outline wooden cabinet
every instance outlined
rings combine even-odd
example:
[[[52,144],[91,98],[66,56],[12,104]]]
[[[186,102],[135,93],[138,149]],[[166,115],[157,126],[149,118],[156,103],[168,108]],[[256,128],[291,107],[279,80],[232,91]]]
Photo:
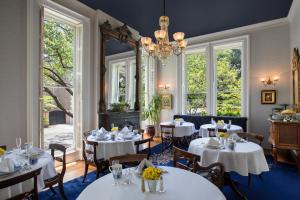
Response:
[[[270,134],[269,141],[272,145],[272,150],[275,161],[278,161],[278,150],[282,149],[289,150],[295,155],[298,170],[300,173],[300,122],[286,122],[273,120],[269,120],[270,122]]]

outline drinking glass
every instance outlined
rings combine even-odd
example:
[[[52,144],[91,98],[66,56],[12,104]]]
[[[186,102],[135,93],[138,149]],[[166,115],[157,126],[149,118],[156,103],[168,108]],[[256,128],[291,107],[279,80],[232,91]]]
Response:
[[[16,139],[16,146],[19,151],[21,148],[21,143],[22,145],[21,139],[22,138],[18,137]]]

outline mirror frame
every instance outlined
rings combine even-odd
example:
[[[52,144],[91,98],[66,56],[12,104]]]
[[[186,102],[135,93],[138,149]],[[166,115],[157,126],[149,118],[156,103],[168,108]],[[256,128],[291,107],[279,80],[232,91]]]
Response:
[[[299,56],[299,52],[298,48],[294,48],[293,50],[292,63],[292,67],[293,85],[293,101],[294,107],[296,111],[299,111],[300,96],[300,87],[299,89],[300,79],[299,73],[300,67]]]
[[[140,109],[139,98],[139,79],[140,57],[141,54],[140,49],[140,44],[139,40],[135,40],[132,36],[132,34],[126,24],[117,28],[113,29],[109,21],[107,21],[98,27],[100,27],[101,40],[100,47],[100,94],[99,109],[99,113],[103,113],[107,111],[107,103],[105,99],[105,90],[106,86],[105,77],[107,71],[107,67],[105,65],[105,52],[106,42],[111,39],[115,39],[121,42],[121,43],[125,43],[132,47],[135,51],[136,61],[136,70],[135,79],[136,81],[134,111],[139,111]]]

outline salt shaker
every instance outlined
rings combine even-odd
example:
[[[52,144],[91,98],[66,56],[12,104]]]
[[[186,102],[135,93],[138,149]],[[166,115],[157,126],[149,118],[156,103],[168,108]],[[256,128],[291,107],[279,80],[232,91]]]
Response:
[[[160,183],[159,188],[159,192],[164,192],[164,187],[163,176],[160,176]]]

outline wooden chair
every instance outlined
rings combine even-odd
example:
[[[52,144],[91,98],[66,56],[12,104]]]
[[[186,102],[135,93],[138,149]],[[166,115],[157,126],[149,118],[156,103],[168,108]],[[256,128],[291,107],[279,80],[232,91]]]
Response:
[[[199,165],[200,159],[201,159],[199,155],[196,155],[176,147],[173,147],[174,151],[173,166],[176,167],[190,171],[201,175],[202,176],[206,178],[220,188],[224,187],[224,168],[223,164],[219,163],[214,163],[210,165],[207,167],[203,167]],[[183,158],[187,161],[186,164],[182,163]]]
[[[33,179],[33,189],[30,191],[22,193],[8,199],[9,200],[18,200],[29,199],[38,200],[38,192],[37,177],[40,173],[41,172],[41,168],[35,170],[9,179],[3,180],[5,181],[0,181],[0,189],[2,189],[7,188],[16,184],[18,184],[28,180]]]
[[[117,160],[118,160],[120,164],[124,164],[128,166],[137,166],[143,159],[147,159],[147,154],[127,154],[127,155],[111,157],[109,160],[110,165],[112,165],[112,161]]]
[[[207,129],[209,137],[216,137],[216,129],[214,128],[209,128]],[[225,129],[218,129],[217,128],[218,132],[222,132],[226,133],[228,131]]]
[[[264,136],[260,134],[254,133],[244,132],[240,132],[242,133],[237,133],[239,137],[243,138],[244,139],[255,143],[261,146],[262,146],[262,143],[264,139]],[[251,175],[249,172],[248,177],[248,186],[251,186],[252,173]],[[262,175],[260,174],[258,175],[261,180],[262,180]]]
[[[148,139],[144,139],[136,141],[134,143],[136,147],[136,153],[139,154],[146,152],[147,152],[147,159],[149,159],[151,152],[150,144],[151,140],[151,138],[146,138]],[[140,150],[140,145],[144,145],[142,144],[147,144],[147,148],[142,148],[144,149]]]
[[[166,149],[173,146],[174,142],[174,131],[175,125],[160,125],[161,131],[161,139],[162,147],[161,152],[162,152]],[[165,143],[165,142],[169,142],[169,145],[165,148],[164,149]]]
[[[65,200],[68,198],[65,195],[64,190],[64,186],[63,181],[66,169],[66,147],[60,144],[50,144],[49,147],[50,151],[51,149],[51,154],[52,156],[54,161],[57,161],[62,163],[62,169],[60,173],[57,173],[57,175],[55,177],[48,179],[44,181],[45,187],[46,188],[50,188],[51,191],[55,194],[56,194],[55,190],[53,188],[54,185],[57,184],[61,195]],[[62,155],[61,157],[56,157],[55,155],[55,151],[58,151],[63,154]]]
[[[187,170],[192,172],[196,172],[197,166],[197,162],[201,161],[200,160],[200,156],[198,155],[193,154],[179,148],[174,146],[173,149],[174,149],[173,158],[173,166],[179,168]],[[183,160],[183,158],[186,162],[186,164],[182,162],[179,162]]]
[[[1,148],[5,150],[7,150],[7,146],[5,145],[0,145],[0,149]]]
[[[98,142],[90,141],[87,140],[87,137],[92,134],[91,133],[90,131],[88,132],[86,132],[83,134],[82,153],[85,163],[85,168],[83,182],[83,184],[85,180],[88,172],[89,165],[91,165],[96,167],[96,178],[99,178],[99,175],[102,170],[103,170],[104,162],[105,162],[104,159],[98,159],[97,156],[97,150]],[[88,148],[87,150],[86,145],[90,145],[91,147],[89,150]]]

